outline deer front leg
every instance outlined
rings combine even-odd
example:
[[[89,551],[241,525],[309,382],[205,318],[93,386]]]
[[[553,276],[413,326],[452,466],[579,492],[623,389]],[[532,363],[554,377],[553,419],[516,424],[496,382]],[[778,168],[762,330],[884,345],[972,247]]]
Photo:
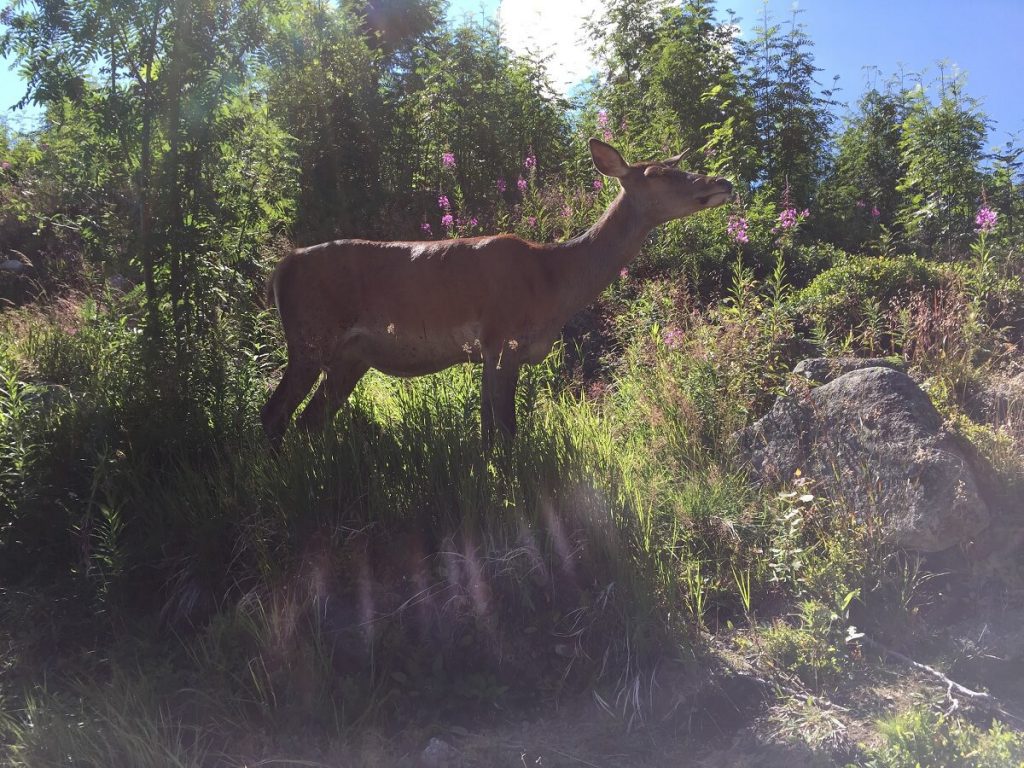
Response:
[[[481,417],[482,435],[485,448],[489,450],[493,445],[495,428],[509,439],[514,438],[516,430],[515,403],[515,395],[519,372],[519,363],[508,360],[494,359],[487,357],[484,363],[481,403],[482,407]]]

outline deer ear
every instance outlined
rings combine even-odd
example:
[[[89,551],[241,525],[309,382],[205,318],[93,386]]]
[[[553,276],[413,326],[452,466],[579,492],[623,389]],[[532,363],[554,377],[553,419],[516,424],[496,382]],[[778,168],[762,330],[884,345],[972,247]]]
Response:
[[[689,154],[690,149],[685,149],[679,154],[667,160],[663,161],[663,164],[669,167],[674,167],[678,166],[681,161]]]
[[[605,176],[620,178],[629,171],[629,166],[618,151],[610,145],[595,138],[591,138],[589,144],[593,161],[597,169]]]

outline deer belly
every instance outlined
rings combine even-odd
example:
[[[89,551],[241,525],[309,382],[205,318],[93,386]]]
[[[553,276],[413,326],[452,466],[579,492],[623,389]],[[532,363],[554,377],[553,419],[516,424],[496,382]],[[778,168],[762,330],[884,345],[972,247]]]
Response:
[[[346,354],[355,354],[370,366],[387,374],[405,377],[423,375],[436,372],[462,362],[480,362],[482,358],[479,324],[468,324],[444,331],[431,331],[399,328],[392,324],[379,331],[356,327],[348,332],[345,346]]]

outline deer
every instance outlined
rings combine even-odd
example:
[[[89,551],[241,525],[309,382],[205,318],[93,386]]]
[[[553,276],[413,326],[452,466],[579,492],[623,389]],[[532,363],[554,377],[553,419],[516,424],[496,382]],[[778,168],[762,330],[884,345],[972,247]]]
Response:
[[[732,197],[732,184],[724,178],[699,175],[678,168],[686,152],[666,160],[628,163],[616,148],[595,138],[588,142],[593,162],[600,174],[618,180],[621,190],[599,220],[584,233],[561,243],[535,243],[508,234],[432,241],[377,241],[342,239],[292,250],[278,262],[268,286],[268,302],[277,306],[284,332],[288,358],[283,376],[261,413],[262,426],[272,446],[279,448],[293,414],[323,374],[323,379],[297,422],[307,432],[331,419],[370,368],[398,377],[414,377],[438,372],[460,363],[482,363],[481,431],[485,449],[493,447],[496,431],[510,440],[516,433],[515,394],[521,366],[540,363],[549,353],[570,317],[593,302],[638,254],[648,236],[657,226],[723,204]]]

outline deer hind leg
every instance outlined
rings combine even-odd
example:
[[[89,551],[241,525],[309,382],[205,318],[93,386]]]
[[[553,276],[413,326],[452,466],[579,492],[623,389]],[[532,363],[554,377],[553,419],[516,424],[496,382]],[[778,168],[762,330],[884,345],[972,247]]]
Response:
[[[516,429],[515,396],[519,373],[519,365],[511,361],[502,362],[498,359],[485,359],[484,365],[481,402],[482,408],[481,417],[482,435],[485,448],[489,450],[493,446],[495,431],[510,439],[515,437]]]
[[[273,446],[279,448],[291,416],[313,386],[320,373],[319,366],[296,355],[290,354],[287,366],[279,384],[261,412],[261,419],[265,433]]]
[[[327,370],[327,374],[303,412],[299,419],[299,426],[306,431],[319,429],[334,416],[338,409],[342,406],[364,374],[368,371],[369,366],[360,361],[340,359],[331,363]]]

